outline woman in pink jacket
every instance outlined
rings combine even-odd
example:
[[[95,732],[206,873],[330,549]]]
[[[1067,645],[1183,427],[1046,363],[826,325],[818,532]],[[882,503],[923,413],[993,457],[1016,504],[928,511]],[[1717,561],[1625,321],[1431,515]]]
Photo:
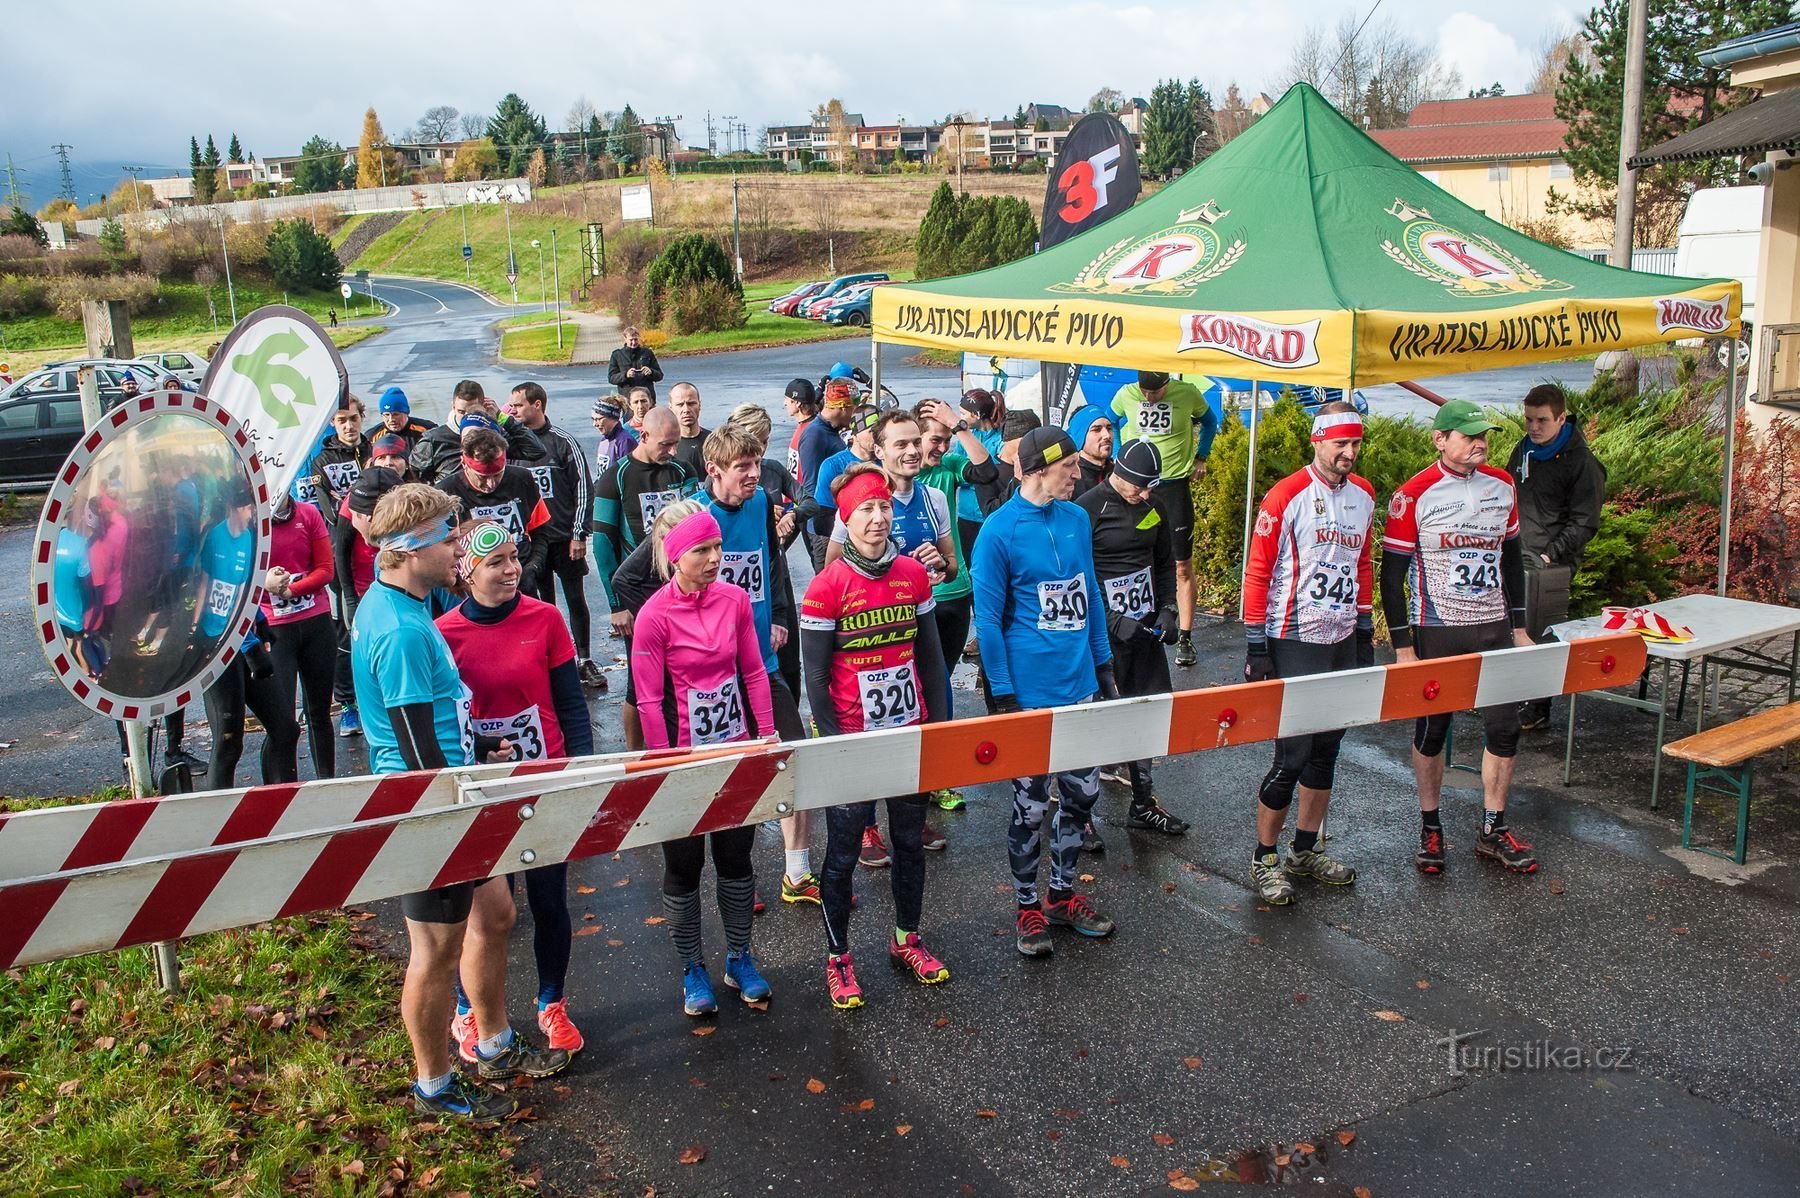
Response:
[[[649,599],[637,616],[631,644],[631,670],[646,744],[649,749],[698,748],[774,734],[770,691],[748,593],[735,585],[716,585],[722,553],[720,527],[709,511],[692,501],[678,501],[660,512],[651,529],[652,550],[659,573],[669,581]],[[724,979],[748,1003],[765,1003],[771,992],[750,951],[755,887],[751,857],[753,826],[724,829],[710,834],[719,906],[727,943]],[[683,960],[684,1011],[693,1017],[716,1012],[717,1005],[701,945],[699,885],[708,837],[698,835],[664,843],[665,869],[663,900],[674,943]]]

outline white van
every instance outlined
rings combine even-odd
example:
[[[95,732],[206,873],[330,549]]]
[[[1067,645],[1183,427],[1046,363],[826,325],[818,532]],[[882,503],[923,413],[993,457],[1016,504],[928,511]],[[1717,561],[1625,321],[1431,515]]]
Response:
[[[1742,284],[1744,333],[1739,362],[1747,362],[1751,327],[1756,311],[1757,278],[1765,189],[1762,185],[1698,189],[1690,198],[1679,226],[1674,274],[1690,278],[1735,278]]]

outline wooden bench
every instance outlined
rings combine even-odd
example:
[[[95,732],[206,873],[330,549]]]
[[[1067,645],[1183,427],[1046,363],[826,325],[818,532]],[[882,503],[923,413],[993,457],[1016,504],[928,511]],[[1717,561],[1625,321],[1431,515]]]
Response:
[[[1747,831],[1753,758],[1800,741],[1800,701],[1764,711],[1664,745],[1663,754],[1687,763],[1687,785],[1682,847],[1744,864],[1746,859]],[[1693,812],[1697,789],[1738,798],[1735,855],[1692,844]]]

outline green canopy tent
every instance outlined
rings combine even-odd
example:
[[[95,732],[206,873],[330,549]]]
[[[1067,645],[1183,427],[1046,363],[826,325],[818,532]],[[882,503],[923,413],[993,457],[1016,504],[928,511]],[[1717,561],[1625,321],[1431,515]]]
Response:
[[[1539,363],[1699,336],[1738,336],[1742,289],[1734,280],[1695,280],[1615,269],[1534,241],[1465,205],[1389,154],[1305,84],[1295,84],[1266,116],[1200,165],[1131,210],[1040,254],[984,272],[875,289],[871,321],[878,371],[880,344],[895,343],[947,351],[1356,388],[1453,373]],[[1729,377],[1721,545],[1727,545],[1737,397],[1735,368]]]

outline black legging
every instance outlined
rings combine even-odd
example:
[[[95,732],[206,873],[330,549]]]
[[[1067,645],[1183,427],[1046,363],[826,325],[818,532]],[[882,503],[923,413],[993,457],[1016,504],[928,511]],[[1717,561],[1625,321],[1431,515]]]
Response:
[[[585,578],[588,572],[587,560],[575,560],[570,557],[571,542],[551,542],[545,565],[537,577],[538,589],[537,598],[554,606],[557,580],[561,582],[568,613],[569,626],[578,656],[585,660],[591,656],[590,610],[585,594]]]
[[[297,751],[298,729],[291,698],[284,698],[272,673],[262,678],[251,677],[243,653],[231,661],[222,675],[205,691],[205,706],[214,741],[207,778],[208,789],[225,789],[234,785],[236,767],[242,755],[246,704],[263,724],[266,736],[261,753],[262,783],[297,782]]]
[[[334,581],[330,586],[335,597],[338,615],[334,620],[334,633],[337,652],[334,659],[334,700],[346,707],[354,707],[356,703],[351,657],[350,631],[353,626],[356,603],[353,589]]]
[[[272,626],[269,634],[275,669],[274,682],[284,702],[291,710],[298,684],[306,718],[310,749],[317,778],[335,778],[335,739],[331,716],[337,655],[336,625],[326,610],[297,621]]]

